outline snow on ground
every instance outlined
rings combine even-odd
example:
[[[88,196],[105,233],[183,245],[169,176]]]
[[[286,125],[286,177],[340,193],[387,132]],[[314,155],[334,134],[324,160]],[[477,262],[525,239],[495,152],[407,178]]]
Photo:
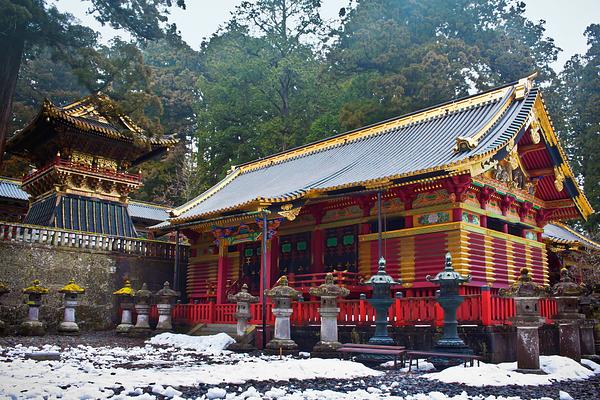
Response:
[[[314,359],[301,359],[270,357],[252,357],[220,350],[219,355],[218,345],[227,342],[223,337],[212,337],[196,343],[197,348],[204,348],[207,352],[203,353],[175,347],[157,347],[149,343],[145,346],[132,348],[79,346],[62,350],[60,361],[36,361],[24,358],[26,354],[41,349],[34,347],[17,346],[0,350],[0,398],[89,398],[116,398],[114,389],[124,387],[123,396],[141,394],[140,388],[152,386],[153,393],[173,396],[178,395],[174,388],[199,384],[242,383],[249,380],[280,380],[326,378],[335,379],[374,376],[382,373],[350,361]],[[174,335],[164,341],[187,348],[188,338],[178,338]],[[60,351],[57,346],[43,346],[42,351]],[[201,353],[206,358],[200,359],[197,353]]]
[[[588,360],[583,360],[584,366],[569,358],[558,356],[540,356],[540,367],[547,375],[525,374],[516,372],[517,362],[496,364],[487,364],[482,362],[480,366],[468,367],[461,365],[449,368],[442,371],[423,375],[423,377],[449,383],[462,383],[471,386],[493,386],[516,385],[550,385],[553,381],[576,380],[581,380],[589,378],[594,375],[600,373],[600,365]]]
[[[151,338],[148,343],[156,345],[172,346],[183,349],[191,349],[200,352],[214,354],[219,354],[231,344],[235,342],[235,340],[225,333],[221,333],[210,336],[192,336],[180,334],[166,333],[162,333]]]

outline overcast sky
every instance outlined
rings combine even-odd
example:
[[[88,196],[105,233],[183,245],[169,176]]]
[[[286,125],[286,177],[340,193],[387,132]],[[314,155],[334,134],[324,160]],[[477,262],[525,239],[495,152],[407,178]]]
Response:
[[[527,5],[526,15],[531,19],[536,21],[542,19],[546,21],[547,35],[555,39],[555,43],[564,51],[559,54],[559,60],[553,67],[559,71],[564,64],[572,55],[585,52],[587,47],[583,32],[590,23],[600,23],[600,0],[524,0]],[[229,18],[230,14],[241,0],[186,0],[186,10],[174,8],[170,19],[177,24],[185,41],[192,47],[197,49],[203,38],[209,37],[222,24]],[[117,35],[126,36],[107,27],[103,27],[90,16],[85,14],[90,2],[77,0],[54,0],[60,10],[72,13],[85,24],[101,32],[105,41]],[[348,0],[322,0],[322,7],[321,14],[324,19],[331,19],[337,17],[339,9],[347,4]]]

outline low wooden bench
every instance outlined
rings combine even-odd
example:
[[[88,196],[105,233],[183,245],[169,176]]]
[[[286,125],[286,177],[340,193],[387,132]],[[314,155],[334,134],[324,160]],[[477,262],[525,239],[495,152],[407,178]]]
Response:
[[[375,354],[393,356],[394,362],[394,368],[397,368],[397,364],[398,358],[400,358],[402,367],[404,367],[404,355],[406,351],[405,347],[401,346],[394,346],[376,345],[362,344],[346,343],[336,350],[341,353]]]
[[[413,364],[413,360],[417,361],[416,362],[416,367],[418,368],[419,357],[436,357],[454,359],[460,359],[464,361],[464,365],[466,368],[468,361],[471,367],[474,366],[474,362],[477,361],[477,365],[480,365],[481,356],[471,354],[449,353],[438,352],[418,351],[407,351],[406,354],[409,363],[408,370],[410,372]]]

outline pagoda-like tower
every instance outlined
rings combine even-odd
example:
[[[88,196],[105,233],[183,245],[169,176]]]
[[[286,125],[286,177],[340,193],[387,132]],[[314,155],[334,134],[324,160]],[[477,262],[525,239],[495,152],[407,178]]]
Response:
[[[30,194],[30,208],[25,218],[24,223],[128,237],[138,236],[127,210],[128,195],[141,186],[141,174],[130,170],[151,157],[160,155],[178,141],[172,138],[151,138],[128,117],[119,113],[105,95],[95,94],[62,107],[56,106],[46,99],[39,113],[25,128],[17,132],[7,143],[7,152],[28,159],[36,168],[22,179],[22,188]]]

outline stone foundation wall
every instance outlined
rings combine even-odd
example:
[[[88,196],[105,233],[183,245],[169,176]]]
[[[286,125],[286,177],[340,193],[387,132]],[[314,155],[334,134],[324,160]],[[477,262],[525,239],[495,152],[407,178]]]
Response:
[[[134,288],[139,289],[142,282],[146,282],[150,290],[155,291],[161,288],[165,280],[172,280],[173,268],[173,261],[152,259],[109,252],[94,251],[78,248],[55,247],[48,245],[0,241],[0,280],[12,291],[0,298],[0,317],[7,325],[7,333],[15,333],[20,323],[25,319],[27,314],[26,297],[22,293],[22,289],[30,285],[33,279],[40,279],[42,286],[50,289],[49,295],[44,296],[43,305],[40,310],[40,318],[52,332],[63,317],[62,295],[56,291],[66,284],[70,278],[74,278],[77,284],[85,288],[87,292],[80,297],[80,304],[76,310],[77,320],[81,330],[98,330],[111,329],[116,321],[117,305],[112,292],[121,287],[126,276],[130,279]]]

